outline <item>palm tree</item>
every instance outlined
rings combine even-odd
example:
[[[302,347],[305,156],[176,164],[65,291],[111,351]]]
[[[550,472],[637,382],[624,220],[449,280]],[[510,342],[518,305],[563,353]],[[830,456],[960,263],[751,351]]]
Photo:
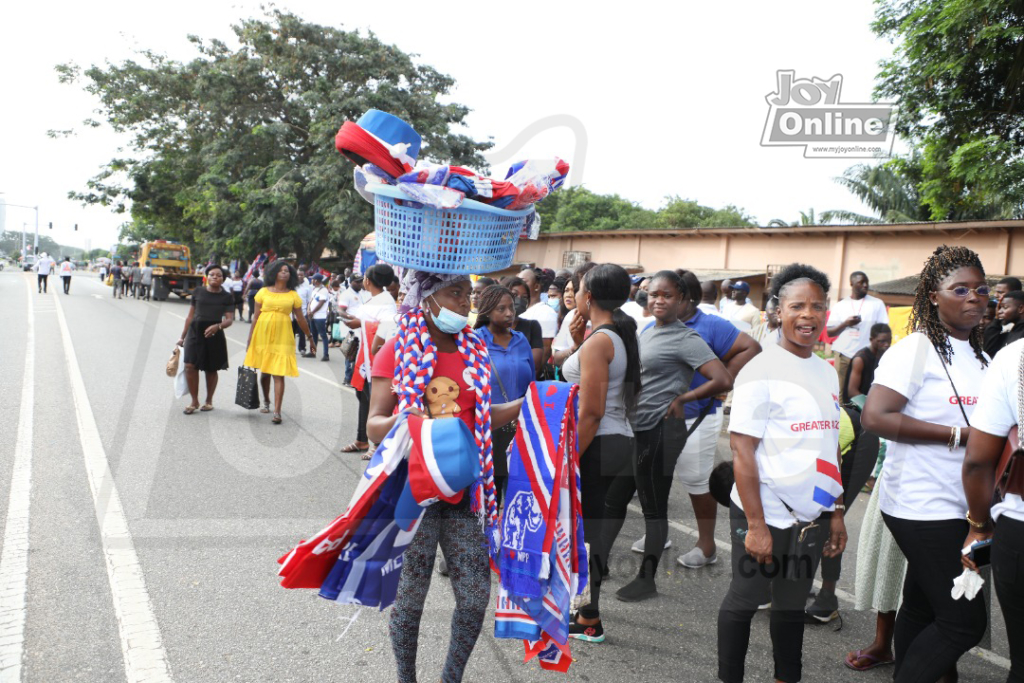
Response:
[[[855,224],[872,224],[927,221],[931,219],[927,207],[922,205],[917,188],[920,181],[920,155],[916,151],[907,159],[898,158],[886,163],[875,166],[859,164],[846,170],[836,181],[845,187],[873,210],[876,215],[869,216],[846,210],[835,210],[823,212],[822,219],[827,222],[836,221]]]
[[[814,209],[810,208],[808,212],[800,211],[800,221],[787,222],[783,219],[773,219],[767,222],[766,227],[789,227],[817,225],[818,224]],[[821,221],[829,221],[826,217],[827,211],[821,215]]]

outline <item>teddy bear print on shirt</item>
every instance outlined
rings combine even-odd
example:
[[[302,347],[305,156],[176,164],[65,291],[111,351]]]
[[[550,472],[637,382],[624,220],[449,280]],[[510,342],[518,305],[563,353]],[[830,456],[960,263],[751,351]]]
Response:
[[[457,416],[461,412],[461,408],[457,404],[457,399],[460,394],[460,390],[456,382],[446,377],[436,377],[428,384],[425,393],[425,399],[428,405],[430,417],[437,418]]]

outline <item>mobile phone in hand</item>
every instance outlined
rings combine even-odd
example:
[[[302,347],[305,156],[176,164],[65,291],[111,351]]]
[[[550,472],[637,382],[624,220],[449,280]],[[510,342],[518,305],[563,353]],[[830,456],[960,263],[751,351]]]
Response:
[[[991,551],[992,539],[986,539],[975,543],[970,546],[970,550],[967,557],[979,568],[991,564]]]

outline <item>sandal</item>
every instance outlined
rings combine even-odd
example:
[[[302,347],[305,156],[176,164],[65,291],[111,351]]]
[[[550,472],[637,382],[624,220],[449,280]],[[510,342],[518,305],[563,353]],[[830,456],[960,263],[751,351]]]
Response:
[[[895,659],[880,659],[861,650],[857,650],[848,654],[843,663],[849,668],[856,671],[865,671],[884,665],[894,664]],[[857,665],[858,660],[866,660],[866,664]]]
[[[210,403],[206,403],[200,408],[198,409],[202,412],[206,412],[214,410],[214,406]]]
[[[273,424],[281,424],[282,422],[282,418],[280,413],[274,413],[272,420],[271,420]]]
[[[259,411],[259,412],[264,414],[268,414],[272,411],[270,409],[270,405],[269,401],[265,401],[267,402],[264,402],[263,406]]]
[[[355,453],[367,451],[369,447],[368,443],[366,446],[358,446],[359,442],[352,442],[352,443],[340,449],[340,452],[345,453]]]
[[[190,405],[184,409],[183,413],[186,415],[190,415],[197,411],[198,410],[197,406]]]

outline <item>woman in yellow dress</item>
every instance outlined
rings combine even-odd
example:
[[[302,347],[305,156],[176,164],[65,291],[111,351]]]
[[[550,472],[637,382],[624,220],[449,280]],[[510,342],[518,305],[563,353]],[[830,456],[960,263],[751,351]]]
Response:
[[[295,377],[299,375],[296,358],[295,339],[291,324],[293,317],[312,345],[312,339],[305,317],[301,315],[302,301],[297,292],[298,278],[295,270],[284,261],[275,261],[264,272],[265,286],[258,291],[255,297],[255,313],[249,337],[244,365],[259,370],[264,402],[262,413],[270,413],[270,378],[274,378],[274,411],[272,422],[278,424],[282,423],[281,410],[286,376]]]

